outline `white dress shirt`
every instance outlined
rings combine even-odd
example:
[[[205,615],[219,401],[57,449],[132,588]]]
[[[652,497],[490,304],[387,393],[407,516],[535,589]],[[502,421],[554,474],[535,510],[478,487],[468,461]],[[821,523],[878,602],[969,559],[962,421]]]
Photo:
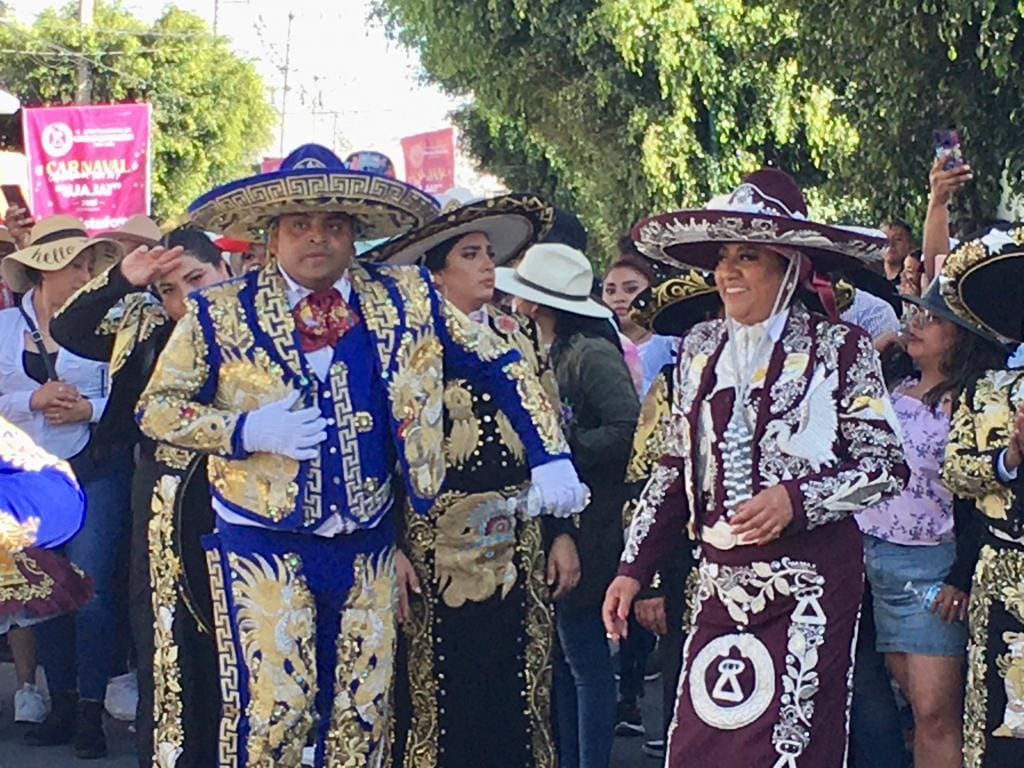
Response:
[[[865,291],[856,288],[853,301],[849,308],[840,315],[842,320],[863,329],[868,332],[874,342],[887,335],[901,333],[901,323],[893,307],[886,301]]]
[[[89,424],[84,422],[74,424],[54,425],[47,422],[42,412],[30,409],[30,400],[35,391],[42,386],[24,371],[23,352],[38,353],[36,346],[25,338],[29,328],[18,307],[0,310],[0,414],[27,433],[38,445],[61,459],[70,459],[86,447],[90,436]],[[108,397],[108,364],[80,357],[62,347],[57,354],[55,366],[59,379],[76,387],[92,406],[91,424],[98,422],[104,411]],[[33,302],[34,288],[23,297],[22,306],[38,328],[38,322]]]

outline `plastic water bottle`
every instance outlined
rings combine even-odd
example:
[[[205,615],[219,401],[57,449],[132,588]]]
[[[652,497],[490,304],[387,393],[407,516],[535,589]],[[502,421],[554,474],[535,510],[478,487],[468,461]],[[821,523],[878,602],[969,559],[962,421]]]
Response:
[[[935,602],[943,586],[942,582],[936,582],[928,586],[927,589],[923,589],[915,588],[912,581],[907,581],[904,588],[908,592],[916,596],[921,601],[921,605],[929,612],[931,612]]]

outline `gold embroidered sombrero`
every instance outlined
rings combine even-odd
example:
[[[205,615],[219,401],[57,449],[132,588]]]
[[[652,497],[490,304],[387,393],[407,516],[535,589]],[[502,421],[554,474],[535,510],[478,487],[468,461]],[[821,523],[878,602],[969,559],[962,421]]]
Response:
[[[493,260],[496,266],[500,266],[522,253],[528,247],[539,240],[551,228],[555,215],[554,208],[537,196],[529,194],[510,194],[490,199],[471,201],[464,204],[456,203],[427,225],[383,244],[363,254],[360,258],[367,261],[403,265],[420,264],[431,249],[445,242],[471,233],[482,232],[487,235],[494,252]]]
[[[945,260],[940,277],[940,287],[942,296],[951,311],[968,323],[980,326],[1005,342],[1024,342],[1024,302],[1020,296],[1024,279],[1024,223],[1015,223],[1007,229],[995,227],[978,234],[962,242]]]
[[[630,315],[635,322],[659,335],[682,336],[695,325],[717,314],[721,307],[721,301],[711,273],[691,269],[646,289],[636,296],[630,307]]]
[[[121,258],[123,251],[118,242],[105,238],[90,238],[87,234],[84,223],[79,219],[71,216],[57,215],[39,221],[31,230],[29,246],[4,256],[2,263],[3,277],[15,293],[26,293],[34,285],[27,271],[31,269],[44,272],[55,272],[65,267],[86,250],[94,249],[97,260],[93,272],[98,274]]]
[[[188,208],[191,219],[200,228],[239,239],[262,240],[271,222],[284,214],[327,212],[344,213],[353,217],[357,225],[357,240],[368,240],[393,237],[425,224],[437,216],[439,208],[434,198],[417,188],[387,176],[351,170],[330,149],[314,144],[300,146],[283,160],[279,170],[238,180],[217,188],[199,198]]]

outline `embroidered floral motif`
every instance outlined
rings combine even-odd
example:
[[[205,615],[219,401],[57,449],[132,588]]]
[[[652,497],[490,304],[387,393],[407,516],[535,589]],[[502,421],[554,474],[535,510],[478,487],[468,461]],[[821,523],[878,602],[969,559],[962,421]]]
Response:
[[[945,484],[957,495],[973,498],[978,509],[1001,532],[1024,541],[1024,524],[1009,519],[1008,512],[1017,502],[1014,490],[998,482],[993,457],[1009,445],[1013,414],[1024,401],[1024,370],[991,371],[977,382],[973,392],[965,391],[953,418],[946,458],[942,471]]]
[[[154,616],[154,747],[154,768],[174,768],[183,751],[185,738],[182,721],[183,709],[179,649],[174,639],[173,628],[175,619],[179,584],[182,574],[181,561],[174,549],[174,505],[181,481],[179,477],[164,475],[157,482],[151,502],[152,517],[148,527],[150,575]]]
[[[659,463],[652,471],[648,482],[642,494],[629,529],[627,541],[622,556],[622,562],[629,564],[635,561],[639,553],[639,549],[654,523],[658,510],[664,501],[667,491],[679,478],[680,472],[678,467]]]
[[[985,545],[981,550],[973,579],[969,609],[969,639],[967,659],[967,690],[964,715],[964,764],[966,768],[981,768],[988,764],[989,739],[1024,738],[1024,585],[1024,553],[1014,549],[1003,549]],[[989,714],[993,706],[988,695],[999,688],[1005,692],[1006,703],[1002,710]],[[991,626],[993,614],[998,612],[1009,616],[1001,622],[1003,631],[995,632]],[[990,651],[1003,648],[1007,649],[996,656],[994,670],[988,663]],[[994,714],[1000,724],[989,732],[989,724]]]
[[[390,734],[388,729],[391,709],[393,662],[397,639],[397,590],[394,549],[375,556],[359,555],[354,565],[355,580],[341,614],[335,689],[330,728],[325,749],[326,764],[343,768],[384,768],[390,765]]]
[[[642,406],[636,430],[634,434],[632,452],[626,475],[626,482],[639,482],[649,475],[654,464],[660,459],[664,452],[664,439],[668,423],[671,418],[671,405],[669,397],[669,384],[664,374],[659,374],[652,384]]]
[[[824,642],[827,619],[820,601],[824,593],[825,581],[812,563],[783,558],[777,561],[753,563],[749,566],[727,566],[704,562],[700,565],[701,586],[699,595],[702,601],[714,596],[725,606],[730,616],[741,630],[749,625],[750,617],[765,610],[769,603],[777,599],[791,599],[796,602],[791,614],[780,701],[780,719],[773,730],[772,741],[779,758],[773,768],[797,768],[797,760],[809,744],[815,696],[819,688],[819,679],[817,671],[818,649]]]
[[[443,444],[443,357],[440,341],[431,334],[414,341],[409,337],[402,342],[400,354],[401,363],[392,381],[391,396],[393,410],[400,423],[399,430],[405,441],[405,452],[409,467],[410,482],[415,493],[422,498],[432,498],[439,492],[445,476],[445,464],[437,459],[437,448]]]
[[[517,580],[517,570],[514,562],[516,525],[515,496],[494,491],[476,494],[443,494],[436,503],[437,529],[435,540],[435,563],[438,594],[448,607],[458,608],[468,601],[482,602],[498,592],[504,599]]]
[[[249,765],[270,768],[281,763],[298,766],[308,731],[315,725],[316,665],[315,643],[316,611],[313,597],[300,573],[302,563],[297,556],[242,556],[231,552],[227,557],[231,570],[230,580],[240,644],[246,668],[250,671],[248,717],[250,728],[248,743]]]
[[[446,440],[446,449],[448,460],[455,468],[461,468],[469,461],[481,437],[481,425],[474,412],[474,396],[464,380],[456,380],[447,385],[444,392],[444,403],[451,421],[451,428]]]
[[[237,415],[225,412],[194,402],[194,397],[205,386],[210,374],[207,343],[193,304],[191,309],[177,325],[157,363],[149,384],[139,400],[140,427],[148,436],[179,446],[210,453],[227,455],[232,453],[232,439],[238,419]]]

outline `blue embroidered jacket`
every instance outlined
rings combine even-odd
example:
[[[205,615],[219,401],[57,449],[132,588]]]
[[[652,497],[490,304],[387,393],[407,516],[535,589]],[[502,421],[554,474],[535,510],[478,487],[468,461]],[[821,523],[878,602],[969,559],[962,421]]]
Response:
[[[353,288],[350,302],[362,320],[336,345],[328,379],[322,383],[310,369],[298,343],[284,280],[273,262],[263,270],[195,293],[188,314],[176,327],[139,402],[138,418],[143,431],[158,440],[210,454],[209,471],[214,496],[224,508],[257,524],[281,530],[314,531],[334,518],[347,530],[373,526],[392,504],[390,478],[397,458],[413,509],[427,512],[444,481],[443,382],[447,378],[463,378],[492,396],[521,438],[531,467],[569,454],[554,411],[526,362],[492,331],[471,321],[439,296],[425,271],[409,267],[353,265],[349,272]],[[241,438],[246,413],[299,390],[305,404],[319,407],[329,427],[318,458],[301,463],[280,455],[245,452]]]
[[[19,551],[30,546],[49,548],[59,546],[77,533],[83,521],[86,507],[84,495],[67,463],[56,458],[36,445],[25,433],[0,417],[0,553]]]

